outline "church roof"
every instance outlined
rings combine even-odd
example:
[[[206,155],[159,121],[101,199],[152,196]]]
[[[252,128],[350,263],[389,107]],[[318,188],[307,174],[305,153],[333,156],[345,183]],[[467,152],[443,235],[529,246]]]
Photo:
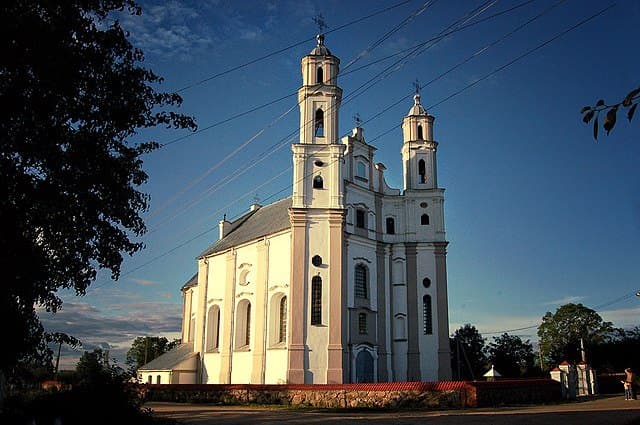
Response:
[[[181,290],[183,291],[187,289],[192,287],[197,286],[198,282],[197,278],[198,274],[196,273],[182,286]]]
[[[292,204],[291,196],[265,206],[261,207],[242,216],[231,223],[231,229],[226,236],[216,242],[203,252],[199,257],[204,257],[250,241],[271,234],[290,228],[290,223],[288,211]]]
[[[193,351],[193,343],[182,343],[148,363],[142,366],[139,370],[143,371],[158,370],[170,370],[182,362],[196,355]]]

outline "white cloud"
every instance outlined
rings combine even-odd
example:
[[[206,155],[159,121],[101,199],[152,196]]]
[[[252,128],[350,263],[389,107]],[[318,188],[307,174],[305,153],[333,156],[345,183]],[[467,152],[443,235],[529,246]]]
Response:
[[[566,297],[549,301],[542,304],[543,306],[564,305],[562,304],[575,303],[580,302],[586,298],[585,296],[566,296]]]
[[[132,342],[136,337],[145,335],[162,336],[172,339],[180,336],[182,308],[180,304],[165,302],[141,302],[127,302],[109,305],[109,309],[101,309],[86,302],[65,302],[62,309],[56,314],[41,312],[40,316],[46,330],[65,332],[79,339],[83,345],[80,349],[74,350],[68,347],[64,347],[61,357],[61,368],[73,368],[78,359],[83,351],[89,351],[95,348],[110,349],[111,359],[115,359],[123,366],[126,354]]]
[[[130,278],[131,281],[142,286],[154,286],[160,284],[156,281],[146,279],[136,278]]]

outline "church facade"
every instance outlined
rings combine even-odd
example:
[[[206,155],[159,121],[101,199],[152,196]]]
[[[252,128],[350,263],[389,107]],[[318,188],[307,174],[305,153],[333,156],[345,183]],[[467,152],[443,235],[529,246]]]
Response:
[[[219,239],[199,256],[197,274],[183,286],[184,308],[181,350],[188,355],[179,357],[188,368],[172,366],[170,359],[161,357],[140,369],[141,380],[165,383],[257,383],[271,384],[430,381],[451,379],[449,338],[443,190],[437,184],[436,150],[438,145],[433,136],[433,117],[421,106],[419,94],[402,122],[403,142],[399,144],[403,166],[403,189],[392,189],[385,183],[385,166],[373,160],[376,148],[366,143],[362,129],[358,125],[348,137],[338,138],[338,115],[343,90],[338,86],[339,60],[324,45],[324,37],[319,34],[317,45],[301,62],[303,83],[299,90],[300,122],[300,142],[292,145],[293,169],[293,195],[266,206],[253,205],[247,213],[232,221],[219,222]]]

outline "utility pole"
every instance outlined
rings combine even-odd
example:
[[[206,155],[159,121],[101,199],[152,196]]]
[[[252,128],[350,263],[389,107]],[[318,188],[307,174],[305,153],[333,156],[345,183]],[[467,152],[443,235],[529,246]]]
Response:
[[[147,360],[148,356],[148,350],[149,338],[147,337],[145,337],[145,347],[144,362],[145,366],[148,362]]]
[[[56,359],[55,372],[56,378],[59,370],[59,363],[61,352],[62,341],[59,341],[59,346]]]
[[[457,369],[457,378],[458,380],[462,380],[461,375],[461,366],[460,347],[460,343],[458,337],[454,337],[454,338],[456,342],[456,349]]]

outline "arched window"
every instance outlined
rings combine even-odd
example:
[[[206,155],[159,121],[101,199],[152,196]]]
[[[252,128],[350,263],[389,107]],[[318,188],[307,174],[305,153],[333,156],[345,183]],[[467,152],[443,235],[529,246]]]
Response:
[[[367,314],[365,313],[359,313],[358,316],[358,326],[359,334],[364,335],[368,334],[367,329]]]
[[[235,345],[236,349],[250,346],[251,328],[251,303],[245,299],[239,302],[236,311],[236,334]]]
[[[323,110],[319,108],[319,109],[316,110],[315,115],[315,128],[314,133],[316,137],[324,137],[324,114]]]
[[[418,165],[419,183],[422,184],[426,183],[426,172],[425,161],[421,158],[418,163]]]
[[[279,308],[279,318],[278,339],[278,343],[282,343],[286,342],[287,320],[287,297],[283,296],[280,301]]]
[[[311,325],[321,325],[322,321],[322,279],[318,276],[314,276],[312,279],[311,307]]]
[[[421,217],[421,225],[429,225],[429,216],[426,214],[422,214]]]
[[[362,178],[363,179],[367,179],[367,168],[365,163],[361,161],[358,161],[356,165],[356,177]]]
[[[220,309],[218,305],[213,305],[209,308],[208,317],[207,328],[206,351],[209,352],[217,350],[219,346],[220,317]]]
[[[322,67],[318,67],[316,77],[316,84],[323,84],[324,80],[323,75],[323,69]]]
[[[152,375],[148,375],[147,382],[148,384],[152,384],[153,382],[153,377]]]
[[[322,189],[323,187],[323,179],[322,177],[318,175],[319,176],[315,176],[313,180],[313,188],[316,189]]]
[[[355,268],[355,277],[354,281],[355,287],[355,297],[357,298],[368,299],[368,292],[367,288],[368,284],[367,268],[362,264],[358,264]]]
[[[423,295],[423,333],[426,335],[430,335],[433,333],[432,320],[432,314],[431,295]]]
[[[419,140],[423,140],[423,130],[421,125],[418,125],[417,128],[417,139]]]
[[[244,345],[248,346],[250,344],[251,316],[251,305],[252,304],[248,303],[246,310],[245,330],[244,341]]]
[[[156,378],[156,384],[161,384],[161,375],[157,375]]]
[[[395,234],[395,225],[394,218],[391,217],[387,217],[386,220],[386,233],[389,234]]]

